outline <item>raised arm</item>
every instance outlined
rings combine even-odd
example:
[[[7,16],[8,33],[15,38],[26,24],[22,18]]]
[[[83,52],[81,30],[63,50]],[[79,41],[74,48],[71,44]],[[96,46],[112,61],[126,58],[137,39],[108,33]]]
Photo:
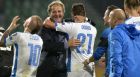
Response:
[[[0,46],[6,46],[4,44],[6,39],[9,34],[10,33],[16,28],[17,28],[19,24],[17,24],[17,21],[20,19],[19,16],[15,16],[12,21],[10,25],[5,32],[4,32],[0,42]]]

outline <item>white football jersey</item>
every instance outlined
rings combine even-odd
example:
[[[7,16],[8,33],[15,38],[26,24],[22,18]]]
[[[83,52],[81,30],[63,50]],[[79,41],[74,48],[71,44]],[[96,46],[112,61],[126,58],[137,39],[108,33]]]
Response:
[[[133,24],[137,26],[135,28],[138,30],[140,30],[140,16],[138,17],[132,17],[126,20],[125,23],[128,24]]]
[[[42,48],[43,42],[41,38],[41,37],[36,34],[24,33],[18,32],[11,35],[11,36],[7,38],[5,42],[6,46],[14,45],[14,54],[13,65],[12,70],[11,77],[36,77],[36,71],[39,64],[40,56]]]
[[[69,39],[79,39],[81,43],[78,47],[72,48],[71,49],[71,54],[72,55],[68,56],[67,60],[68,64],[67,62],[68,65],[67,66],[71,69],[68,71],[78,71],[82,70],[84,65],[83,64],[82,62],[84,61],[93,55],[93,51],[94,43],[96,36],[97,32],[96,28],[89,23],[87,22],[83,22],[85,23],[68,23],[60,24],[58,23],[56,27],[56,28],[57,31],[61,31],[67,33],[69,35]]]
[[[134,24],[138,26],[140,26],[140,16],[138,17],[133,17],[129,18],[124,22],[127,24]]]

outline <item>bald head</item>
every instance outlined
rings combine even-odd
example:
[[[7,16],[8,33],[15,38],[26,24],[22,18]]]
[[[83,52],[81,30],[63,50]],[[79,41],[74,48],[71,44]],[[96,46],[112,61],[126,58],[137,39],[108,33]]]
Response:
[[[121,9],[115,9],[111,11],[113,17],[118,19],[121,20],[125,20],[126,18],[124,11]]]
[[[37,33],[41,27],[42,25],[42,20],[39,16],[35,15],[34,15],[30,17],[25,21],[24,26],[26,28],[30,30],[32,34]]]
[[[115,26],[119,24],[124,22],[126,18],[126,16],[123,10],[121,9],[115,9],[111,11],[109,15],[109,20],[110,26],[114,28]]]

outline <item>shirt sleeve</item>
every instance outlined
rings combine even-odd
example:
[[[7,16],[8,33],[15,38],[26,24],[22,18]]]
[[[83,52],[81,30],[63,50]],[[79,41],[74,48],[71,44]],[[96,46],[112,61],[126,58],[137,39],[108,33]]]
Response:
[[[64,22],[66,23],[57,23],[55,24],[56,28],[56,31],[62,31],[60,32],[70,33],[72,30],[73,23],[68,23]]]
[[[108,30],[110,29],[105,29],[102,34],[100,38],[100,42],[99,42],[97,47],[94,53],[93,52],[93,56],[94,60],[99,60],[104,54],[105,52],[107,56],[108,43],[108,36],[110,32]],[[107,59],[106,58],[106,60],[107,60]]]
[[[107,38],[103,38],[101,39],[100,40],[100,41],[98,45],[98,46],[93,54],[93,58],[96,60],[99,60],[104,54],[105,53],[107,52],[108,44],[108,39]]]
[[[13,34],[6,38],[5,44],[6,46],[10,46],[14,44],[17,39],[17,34],[19,33],[13,33]]]
[[[110,63],[110,75],[109,73],[110,76],[108,77],[121,77],[123,69],[122,54],[122,48],[123,44],[122,46],[123,42],[122,44],[123,40],[121,34],[118,30],[118,32],[112,31],[109,37],[109,46],[110,50],[109,48],[110,56],[110,61],[109,59]]]

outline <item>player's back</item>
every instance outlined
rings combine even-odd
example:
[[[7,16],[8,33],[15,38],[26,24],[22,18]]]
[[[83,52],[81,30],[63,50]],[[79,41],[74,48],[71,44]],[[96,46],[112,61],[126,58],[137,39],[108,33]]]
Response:
[[[41,52],[42,46],[43,43],[41,38],[38,35],[34,34],[33,35],[29,33],[19,33],[19,32],[15,34],[11,37],[11,39],[14,35],[14,46],[15,50],[13,65],[11,77],[36,77],[36,70],[38,66]]]
[[[59,31],[65,32],[69,35],[69,39],[79,39],[81,43],[80,44],[79,46],[75,47],[71,47],[71,53],[68,54],[67,62],[68,70],[70,71],[74,71],[83,70],[83,66],[84,66],[82,62],[92,56],[93,52],[94,43],[97,32],[96,28],[89,23],[87,22],[79,23],[75,23],[71,22],[73,23],[63,23],[65,24],[58,23],[56,26],[56,30]]]
[[[97,32],[95,27],[91,25],[87,22],[88,23],[73,23],[72,27],[73,25],[73,32],[71,33],[74,33],[70,36],[72,36],[76,39],[79,39],[81,43],[78,47],[73,49],[72,47],[72,51],[75,51],[77,55],[78,54],[80,56],[78,60],[80,60],[82,62],[86,59],[90,57],[91,55],[92,57],[93,52],[93,48],[95,39]]]
[[[78,47],[71,48],[71,54],[72,52],[71,57],[71,62],[72,60],[71,65],[71,71],[75,71],[82,70],[83,68],[83,64],[82,62],[92,56],[93,52],[94,43],[96,36],[97,32],[96,28],[89,23],[87,22],[83,23],[73,23],[71,24],[71,28],[69,28],[70,30],[68,34],[69,34],[70,40],[71,38],[78,39],[79,39],[81,43],[80,44]]]

